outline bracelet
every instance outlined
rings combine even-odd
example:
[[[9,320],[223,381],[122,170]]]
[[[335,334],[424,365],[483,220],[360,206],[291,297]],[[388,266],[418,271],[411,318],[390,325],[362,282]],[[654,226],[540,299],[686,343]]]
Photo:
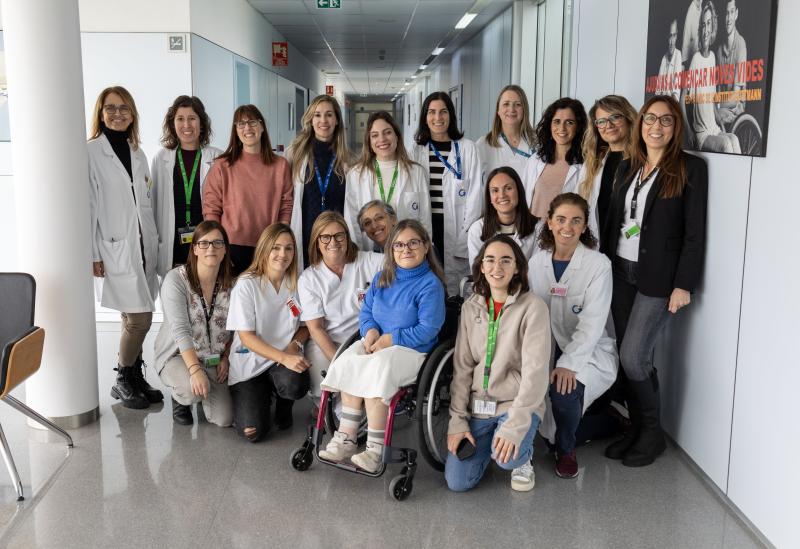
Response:
[[[201,365],[198,363],[194,363],[188,367],[189,372],[190,376],[194,375],[198,370],[202,369]],[[197,368],[194,371],[193,368]]]
[[[301,353],[304,353],[304,345],[300,340],[296,339],[292,342],[297,346]]]
[[[199,368],[190,373],[190,377],[191,377],[195,374],[201,371],[201,369]]]

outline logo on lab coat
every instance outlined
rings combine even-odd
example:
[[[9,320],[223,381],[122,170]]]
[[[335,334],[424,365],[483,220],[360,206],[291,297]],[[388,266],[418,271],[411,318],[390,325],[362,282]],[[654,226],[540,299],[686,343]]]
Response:
[[[461,188],[458,192],[458,196],[463,198],[463,197],[467,196],[465,195],[467,194],[465,189]]]
[[[417,211],[419,208],[419,204],[416,202],[412,202],[411,207],[411,208],[413,211]]]
[[[578,314],[582,312],[582,306],[578,305],[573,305],[572,307],[572,311],[574,314]]]

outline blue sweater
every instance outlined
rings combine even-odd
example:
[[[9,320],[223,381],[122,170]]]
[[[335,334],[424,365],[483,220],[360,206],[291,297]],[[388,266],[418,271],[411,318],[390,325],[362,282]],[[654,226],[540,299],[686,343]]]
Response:
[[[414,269],[397,268],[395,282],[388,288],[378,288],[379,272],[373,280],[367,292],[360,314],[360,332],[363,338],[369,329],[376,328],[380,334],[391,333],[393,344],[408,347],[423,353],[429,352],[435,344],[445,318],[445,292],[441,281],[430,268],[427,260]]]

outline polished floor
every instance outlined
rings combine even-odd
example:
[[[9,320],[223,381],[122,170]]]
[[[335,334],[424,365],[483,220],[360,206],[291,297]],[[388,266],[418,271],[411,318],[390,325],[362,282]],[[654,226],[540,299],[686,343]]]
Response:
[[[378,479],[354,475],[315,463],[308,472],[296,472],[289,465],[289,453],[302,442],[309,405],[305,401],[296,407],[294,429],[269,436],[263,443],[251,444],[239,439],[231,429],[220,429],[201,420],[190,427],[173,425],[169,403],[141,411],[124,409],[109,397],[117,334],[115,325],[98,325],[100,367],[100,421],[72,432],[76,447],[71,451],[54,435],[28,427],[22,415],[0,403],[0,420],[7,435],[23,481],[27,499],[19,505],[5,469],[0,469],[0,548],[83,548],[352,547],[409,547],[702,548],[745,548],[762,546],[694,473],[678,451],[672,448],[653,466],[633,470],[603,458],[601,442],[579,450],[580,476],[573,480],[559,479],[553,471],[551,456],[537,449],[535,490],[525,494],[510,491],[508,473],[492,468],[475,491],[461,494],[449,493],[440,474],[420,462],[411,498],[397,503],[386,491],[397,466]],[[414,425],[402,418],[398,431],[401,440],[413,441]]]

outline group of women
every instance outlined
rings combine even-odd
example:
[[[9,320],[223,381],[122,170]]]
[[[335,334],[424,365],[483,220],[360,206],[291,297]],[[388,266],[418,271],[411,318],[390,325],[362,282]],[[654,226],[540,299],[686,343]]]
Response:
[[[303,117],[303,126],[284,158],[273,153],[264,118],[253,104],[236,108],[226,151],[210,147],[211,123],[199,98],[180,95],[165,114],[161,149],[150,168],[139,146],[138,114],[132,97],[123,87],[109,87],[98,96],[89,144],[94,275],[102,280],[101,304],[122,312],[122,330],[113,396],[129,408],[144,408],[164,397],[145,380],[141,353],[159,288],[165,316],[156,341],[155,370],[172,393],[173,418],[179,424],[192,424],[192,404],[200,402],[208,422],[233,427],[245,440],[258,441],[272,428],[290,428],[294,401],[325,389],[342,394],[340,425],[320,455],[331,460],[348,460],[368,472],[380,467],[389,400],[399,387],[412,382],[444,323],[445,298],[471,277],[472,294],[463,303],[455,351],[445,475],[451,490],[468,490],[478,483],[492,460],[511,473],[511,488],[526,492],[534,487],[533,442],[537,430],[554,449],[556,474],[566,479],[578,475],[576,445],[624,431],[605,453],[629,466],[648,465],[666,448],[660,425],[659,384],[653,364],[654,343],[671,315],[687,305],[699,282],[704,255],[707,177],[705,162],[682,151],[684,124],[679,103],[667,95],[651,98],[637,113],[625,98],[612,95],[598,100],[587,114],[579,101],[562,97],[547,108],[534,131],[524,90],[512,85],[501,90],[491,130],[475,144],[462,136],[449,95],[435,91],[424,100],[412,151],[405,150],[399,126],[387,111],[370,115],[359,159],[348,152],[339,104],[330,96],[315,97]],[[357,433],[366,410],[368,432],[366,447],[359,452]],[[338,348],[357,329],[362,338],[334,359]],[[610,403],[612,398],[628,407],[627,420]]]

